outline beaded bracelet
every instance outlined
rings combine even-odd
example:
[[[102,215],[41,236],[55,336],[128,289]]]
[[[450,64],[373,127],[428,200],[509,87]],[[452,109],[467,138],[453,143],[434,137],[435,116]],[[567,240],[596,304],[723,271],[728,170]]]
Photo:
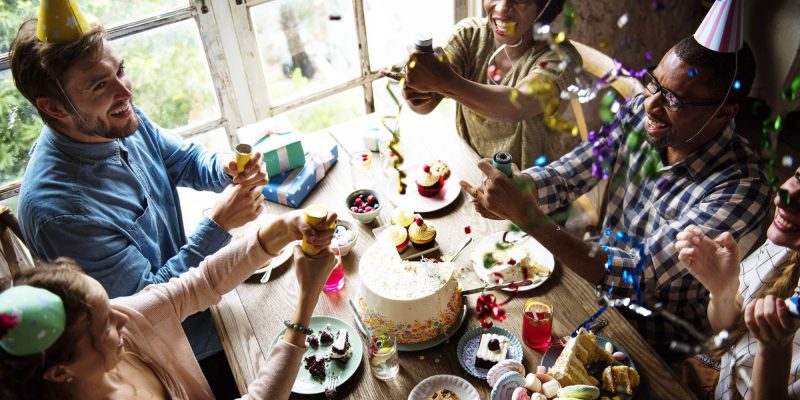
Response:
[[[313,330],[291,322],[288,320],[284,320],[284,325],[288,328],[297,331],[306,335],[310,335],[313,334]]]

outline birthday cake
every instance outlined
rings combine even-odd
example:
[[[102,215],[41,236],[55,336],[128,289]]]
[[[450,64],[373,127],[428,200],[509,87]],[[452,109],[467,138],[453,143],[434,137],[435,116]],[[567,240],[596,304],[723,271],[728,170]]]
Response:
[[[443,333],[459,320],[462,309],[461,290],[456,279],[454,263],[445,262],[420,262],[402,261],[394,246],[387,240],[382,238],[366,250],[360,261],[359,270],[361,285],[358,297],[358,311],[368,328],[374,331],[392,333],[396,336],[397,343],[404,344],[420,343],[430,340]]]

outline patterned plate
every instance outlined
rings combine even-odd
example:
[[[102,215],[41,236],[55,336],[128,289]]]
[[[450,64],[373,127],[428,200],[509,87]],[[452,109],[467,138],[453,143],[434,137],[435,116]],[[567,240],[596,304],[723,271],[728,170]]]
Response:
[[[520,342],[518,338],[510,332],[502,328],[494,326],[485,331],[482,327],[475,327],[467,331],[460,340],[457,347],[457,357],[463,369],[471,375],[477,378],[485,380],[487,377],[488,369],[478,368],[474,366],[477,351],[480,343],[480,338],[483,333],[492,333],[501,335],[509,338],[510,344],[508,352],[506,356],[507,359],[514,359],[522,363],[523,355],[523,350]]]
[[[451,375],[435,375],[425,379],[415,386],[409,394],[408,400],[428,400],[432,394],[441,389],[447,389],[455,393],[460,400],[480,400],[479,392],[467,381],[459,377]]]

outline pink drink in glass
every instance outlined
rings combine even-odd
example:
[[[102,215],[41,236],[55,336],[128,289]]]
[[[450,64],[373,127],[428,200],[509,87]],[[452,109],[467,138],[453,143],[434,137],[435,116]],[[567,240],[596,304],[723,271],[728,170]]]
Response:
[[[524,308],[523,329],[523,340],[527,346],[539,351],[544,351],[549,349],[552,335],[553,308],[550,303],[540,298],[533,298],[526,301]]]
[[[341,257],[338,248],[332,248],[335,255],[336,266],[331,273],[323,288],[324,292],[335,292],[340,290],[344,286],[345,276],[343,270],[343,265]]]

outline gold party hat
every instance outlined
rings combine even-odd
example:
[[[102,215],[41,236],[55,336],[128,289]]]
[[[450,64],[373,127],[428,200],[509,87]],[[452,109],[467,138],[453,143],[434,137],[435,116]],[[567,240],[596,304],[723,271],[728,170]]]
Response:
[[[36,35],[42,42],[61,43],[68,42],[78,39],[90,30],[90,25],[80,10],[75,0],[41,0],[39,8],[39,15]]]

